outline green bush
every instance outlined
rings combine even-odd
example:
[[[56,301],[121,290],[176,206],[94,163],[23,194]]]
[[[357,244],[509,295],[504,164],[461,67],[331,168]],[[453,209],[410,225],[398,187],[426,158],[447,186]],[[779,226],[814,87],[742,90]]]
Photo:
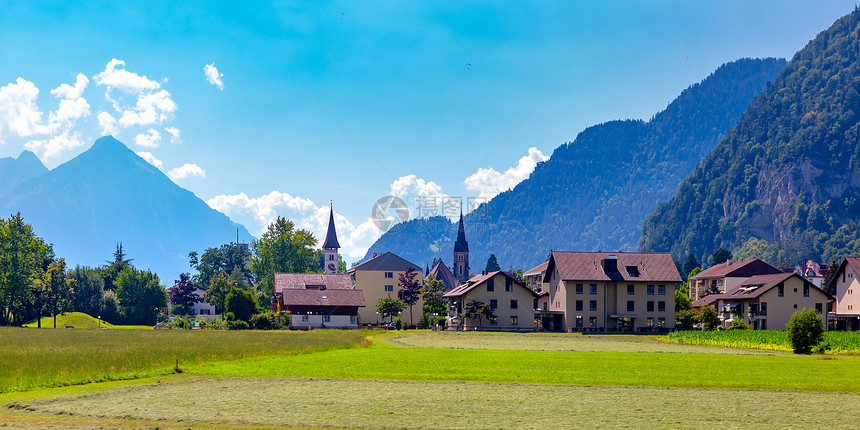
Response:
[[[245,330],[249,329],[249,325],[247,322],[240,320],[231,320],[227,322],[227,328],[230,330]]]
[[[290,318],[289,315],[282,315],[280,324],[277,317],[272,311],[258,314],[252,316],[249,325],[254,328],[260,330],[272,330],[279,329],[286,325],[288,327]]]
[[[398,330],[407,330],[408,328],[408,322],[404,321],[401,315],[397,315],[399,316],[395,319],[395,329]]]
[[[733,320],[729,328],[729,330],[747,330],[751,327],[749,325],[745,323],[742,319],[736,319],[734,320]]]
[[[824,338],[824,325],[821,316],[813,309],[804,309],[794,313],[786,327],[786,331],[788,339],[795,353],[800,354],[809,354]]]
[[[436,325],[442,328],[447,328],[447,321],[446,317],[442,316],[437,316],[436,318],[435,325]]]
[[[429,315],[425,312],[423,312],[421,317],[419,321],[419,328],[422,329],[427,329],[431,328],[431,323]]]

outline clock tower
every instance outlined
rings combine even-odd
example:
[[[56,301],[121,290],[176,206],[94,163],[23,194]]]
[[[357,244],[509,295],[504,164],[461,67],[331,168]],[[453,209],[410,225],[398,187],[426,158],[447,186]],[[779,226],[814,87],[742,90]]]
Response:
[[[469,252],[468,243],[465,238],[465,231],[462,210],[461,212],[459,222],[457,237],[454,246],[454,265],[453,263],[454,272],[459,284],[465,283],[470,277]]]
[[[322,247],[324,251],[324,259],[325,273],[330,274],[336,274],[338,271],[338,267],[339,257],[338,250],[340,246],[338,242],[333,215],[333,205],[330,211],[330,217],[326,237]]]

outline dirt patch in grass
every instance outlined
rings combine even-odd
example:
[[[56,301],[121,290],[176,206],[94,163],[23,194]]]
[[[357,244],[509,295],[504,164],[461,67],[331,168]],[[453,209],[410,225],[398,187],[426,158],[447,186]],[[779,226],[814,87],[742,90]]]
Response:
[[[415,348],[478,349],[501,350],[568,351],[635,352],[701,353],[714,354],[781,354],[774,351],[768,351],[666,343],[659,342],[650,337],[642,335],[605,335],[509,333],[469,332],[426,332],[414,334],[407,334],[384,339],[385,342],[404,347]]]
[[[860,395],[841,393],[811,393],[779,391],[695,389],[446,382],[255,378],[223,378],[139,386],[92,394],[8,404],[4,407],[34,413],[165,422],[318,427],[371,428],[489,428],[512,429],[538,428],[657,427],[766,427],[778,428],[801,427],[837,427],[860,420],[860,410],[853,406],[860,402]]]

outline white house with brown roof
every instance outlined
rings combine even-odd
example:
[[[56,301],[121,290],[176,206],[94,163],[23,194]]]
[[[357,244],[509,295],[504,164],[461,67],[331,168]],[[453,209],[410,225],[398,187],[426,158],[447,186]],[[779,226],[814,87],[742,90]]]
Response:
[[[751,276],[744,280],[726,293],[708,296],[716,306],[723,326],[728,328],[734,320],[740,319],[755,329],[783,330],[793,314],[803,309],[814,309],[822,315],[823,323],[827,323],[826,306],[830,298],[827,293],[805,278],[793,272]]]
[[[353,289],[351,281],[348,274],[297,273],[276,273],[272,309],[276,312],[289,312],[291,316],[291,328],[358,328],[358,319],[359,309],[364,308],[365,304],[362,291]]]
[[[831,280],[831,284],[834,288],[835,292],[835,302],[832,315],[837,330],[850,330],[855,331],[860,330],[860,279],[858,279],[858,273],[860,273],[860,257],[846,257],[839,265]]]
[[[747,259],[734,261],[730,260],[726,262],[714,265],[689,279],[689,295],[694,301],[700,299],[709,294],[717,294],[724,293],[734,288],[747,278],[757,275],[776,274],[781,273],[779,270],[758,259]]]
[[[549,262],[547,261],[523,273],[523,277],[526,282],[528,287],[534,291],[539,292],[539,293],[548,289],[548,285],[544,281],[546,270]]]
[[[534,299],[536,295],[532,290],[521,284],[508,273],[503,271],[495,271],[474,276],[463,284],[443,295],[449,302],[449,327],[465,330],[534,331],[535,327]],[[464,317],[467,306],[473,301],[482,302],[489,305],[493,310],[495,317],[478,319]]]
[[[795,266],[794,272],[801,276],[802,276],[817,286],[823,289],[823,284],[829,268],[825,263],[819,263],[809,260],[802,264]]]
[[[666,253],[584,252],[564,252],[552,251],[544,277],[549,286],[549,311],[558,313],[552,322],[553,329],[565,331],[638,331],[674,328],[674,291],[682,279],[670,255]]]

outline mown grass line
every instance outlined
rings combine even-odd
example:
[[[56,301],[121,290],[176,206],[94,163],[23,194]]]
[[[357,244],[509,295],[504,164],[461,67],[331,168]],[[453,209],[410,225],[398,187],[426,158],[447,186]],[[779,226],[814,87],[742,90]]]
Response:
[[[860,357],[830,357],[823,361],[820,356],[697,354],[622,352],[533,351],[413,348],[400,348],[378,342],[368,348],[328,351],[302,356],[278,357],[259,357],[229,362],[198,363],[188,367],[188,371],[217,375],[246,376],[276,376],[280,377],[433,381],[461,381],[657,387],[755,389],[831,392],[860,392]]]
[[[659,337],[660,340],[678,344],[757,349],[790,352],[792,348],[785,331],[767,330],[731,330],[727,331],[678,331]],[[860,354],[860,332],[829,331],[824,333],[824,342],[829,348],[825,354]]]
[[[174,373],[176,364],[183,370],[188,365],[210,361],[228,361],[263,355],[279,356],[358,346],[365,341],[366,331],[316,331],[310,332],[278,331],[264,332],[257,331],[109,330],[38,330],[18,328],[0,328],[0,389],[0,393],[105,381],[132,379]]]

